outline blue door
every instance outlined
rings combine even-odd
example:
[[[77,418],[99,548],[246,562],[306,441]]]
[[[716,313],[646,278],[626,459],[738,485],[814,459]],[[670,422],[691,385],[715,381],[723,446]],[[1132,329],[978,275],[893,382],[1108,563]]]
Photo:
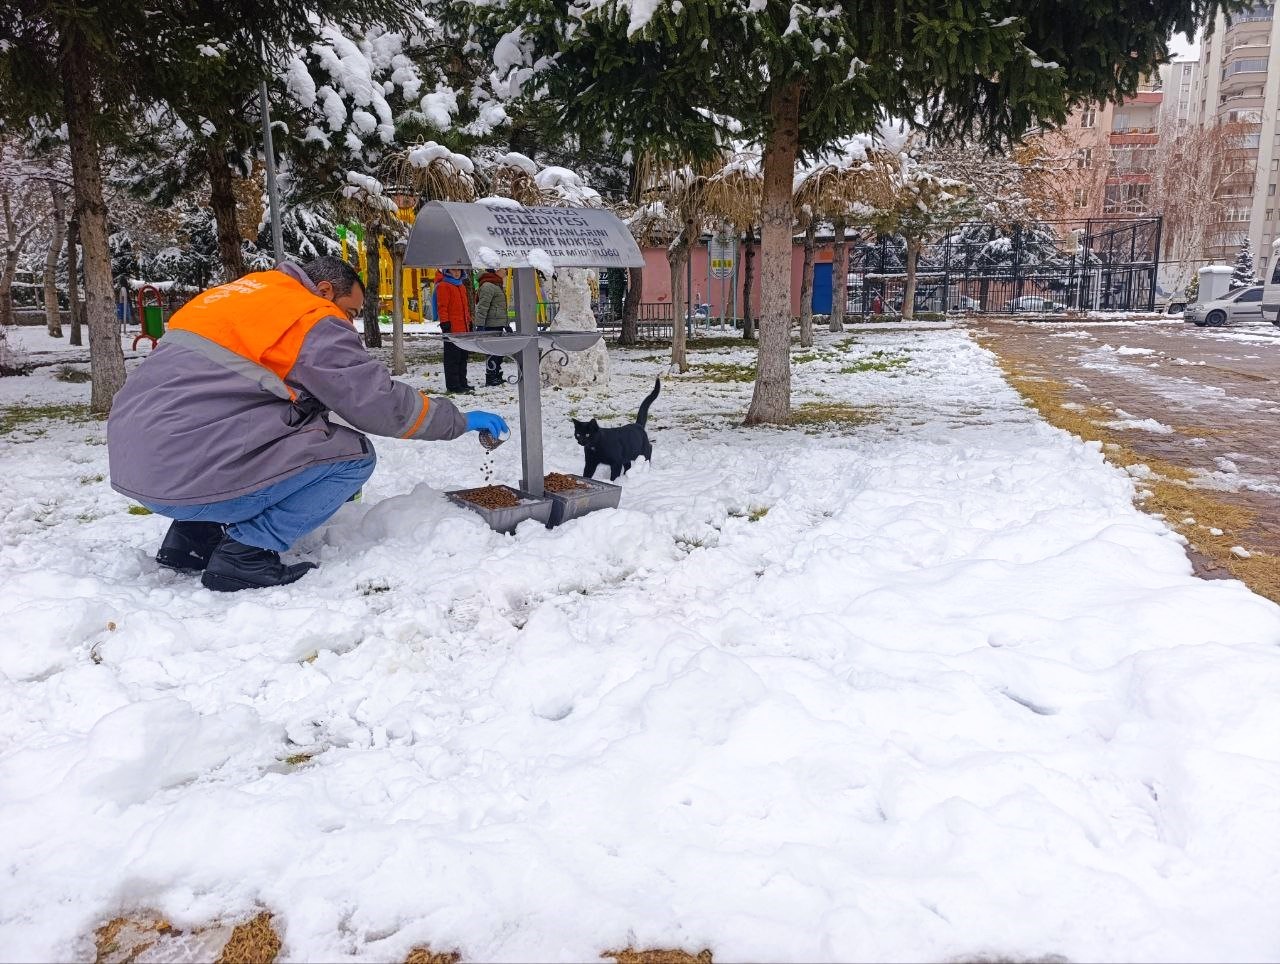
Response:
[[[814,264],[814,276],[812,300],[812,310],[814,314],[830,314],[832,305],[832,266],[830,262]]]

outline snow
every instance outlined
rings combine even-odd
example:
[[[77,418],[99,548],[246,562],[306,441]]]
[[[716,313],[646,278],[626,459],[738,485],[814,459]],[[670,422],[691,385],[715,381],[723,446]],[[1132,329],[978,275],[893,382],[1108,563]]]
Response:
[[[460,949],[464,960],[593,960],[617,946],[711,948],[717,960],[930,960],[1064,957],[1071,960],[1273,960],[1279,940],[1280,807],[1280,609],[1233,581],[1195,579],[1178,536],[1132,506],[1136,483],[1091,446],[1048,426],[1004,383],[992,357],[955,327],[883,325],[818,336],[814,360],[794,365],[794,402],[855,405],[868,419],[856,427],[742,429],[751,384],[698,379],[698,364],[751,364],[750,351],[692,352],[690,375],[668,375],[649,419],[655,458],[624,477],[622,504],[551,531],[526,524],[508,538],[445,500],[443,490],[481,482],[484,458],[471,435],[451,444],[378,439],[380,464],[363,495],[297,548],[322,566],[293,587],[218,597],[152,561],[166,521],[127,514],[129,502],[107,488],[103,423],[54,420],[0,434],[9,497],[0,516],[0,788],[1,942],[7,959],[83,960],[92,928],[122,910],[150,907],[182,926],[273,910],[290,960],[402,960],[414,944]],[[581,466],[568,416],[628,421],[666,360],[612,348],[610,386],[542,394],[548,471]],[[84,402],[88,386],[59,382],[45,369],[0,381],[0,406]],[[519,478],[520,448],[508,443],[492,455],[495,481]],[[476,400],[515,421],[515,388],[501,387]],[[876,351],[906,359],[906,365],[842,375]],[[407,380],[433,393],[442,387],[438,365]]]
[[[555,267],[553,259],[545,250],[539,247],[529,249],[526,256],[528,264],[540,272],[546,277],[552,277],[555,273]]]
[[[586,184],[582,177],[575,172],[560,166],[548,165],[540,170],[535,176],[535,181],[540,189],[570,204],[589,206],[594,206],[600,202],[601,196]]]
[[[420,107],[428,122],[438,129],[445,130],[449,129],[458,110],[457,92],[441,83],[433,92],[427,94],[421,98]]]
[[[498,196],[488,196],[477,199],[476,203],[484,205],[487,207],[499,209],[519,209],[523,207],[520,202],[508,197]]]
[[[289,63],[286,78],[289,92],[302,107],[309,109],[315,105],[317,94],[317,87],[303,61],[297,57],[292,57]]]

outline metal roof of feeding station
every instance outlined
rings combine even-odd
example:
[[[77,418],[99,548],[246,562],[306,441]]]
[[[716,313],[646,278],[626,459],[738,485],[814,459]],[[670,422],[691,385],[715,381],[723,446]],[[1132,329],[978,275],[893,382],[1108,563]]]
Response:
[[[625,224],[611,212],[602,209],[575,207],[526,207],[518,205],[432,201],[418,211],[407,243],[404,264],[409,267],[460,268],[535,268],[545,271],[550,267],[642,267],[644,258]]]

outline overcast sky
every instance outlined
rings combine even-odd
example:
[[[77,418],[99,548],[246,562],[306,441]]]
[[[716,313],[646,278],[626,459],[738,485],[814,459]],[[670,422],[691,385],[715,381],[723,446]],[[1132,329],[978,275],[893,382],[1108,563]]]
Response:
[[[1184,34],[1175,34],[1170,41],[1170,52],[1174,60],[1199,59],[1199,48],[1198,43],[1190,39]]]

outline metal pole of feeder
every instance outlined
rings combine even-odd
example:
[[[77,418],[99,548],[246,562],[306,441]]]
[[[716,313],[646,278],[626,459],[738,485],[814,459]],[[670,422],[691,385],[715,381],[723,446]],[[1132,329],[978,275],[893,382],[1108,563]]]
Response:
[[[277,182],[269,106],[268,89],[264,78],[260,84],[260,106],[262,117],[264,149],[274,259],[278,265],[284,261],[281,218],[282,213]],[[266,51],[265,42],[260,40],[260,52],[263,68],[266,68]]]
[[[514,271],[513,297],[517,313],[517,331],[521,334],[532,335],[532,340],[519,354],[520,379],[518,387],[523,479],[521,489],[537,497],[543,497],[544,491],[543,441],[540,396],[540,360],[537,320],[537,301],[533,268],[519,268]]]

